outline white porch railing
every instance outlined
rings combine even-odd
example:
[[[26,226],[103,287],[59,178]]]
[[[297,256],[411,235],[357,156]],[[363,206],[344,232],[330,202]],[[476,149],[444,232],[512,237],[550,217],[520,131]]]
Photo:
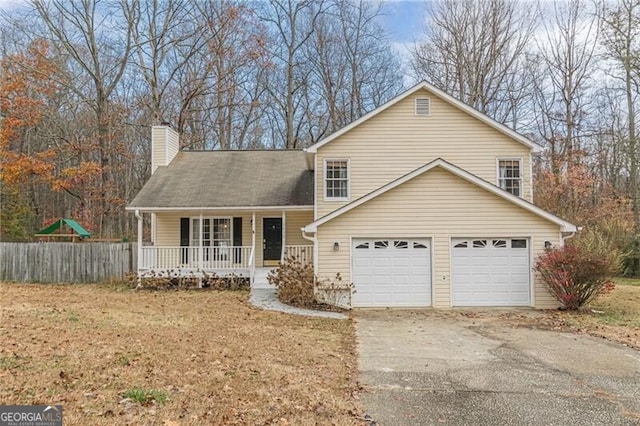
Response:
[[[294,257],[303,264],[308,263],[313,263],[313,245],[285,245],[285,257]]]
[[[149,270],[185,269],[222,270],[228,270],[247,269],[251,268],[252,246],[246,246],[214,247],[176,247],[154,246],[146,246],[142,248],[142,256],[140,260],[138,269]]]

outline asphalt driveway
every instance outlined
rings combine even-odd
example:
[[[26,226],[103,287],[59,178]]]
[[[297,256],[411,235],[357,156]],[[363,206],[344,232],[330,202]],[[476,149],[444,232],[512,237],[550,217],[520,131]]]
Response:
[[[508,327],[495,320],[467,318],[461,315],[428,310],[418,311],[365,311],[355,312],[360,380],[364,388],[362,397],[366,413],[378,424],[385,425],[603,425],[640,425],[640,352],[615,343],[588,336],[541,330]]]

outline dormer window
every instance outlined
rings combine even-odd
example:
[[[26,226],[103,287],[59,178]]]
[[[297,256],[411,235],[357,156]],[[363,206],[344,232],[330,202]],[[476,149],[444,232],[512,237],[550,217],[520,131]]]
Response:
[[[429,116],[430,114],[430,98],[426,98],[420,97],[422,98],[416,98],[415,101],[415,115],[418,116]]]
[[[349,196],[349,162],[345,159],[333,159],[329,160],[325,160],[325,199],[330,200],[348,200]]]
[[[522,188],[523,184],[522,179],[522,159],[498,159],[498,186],[516,196],[522,196]]]

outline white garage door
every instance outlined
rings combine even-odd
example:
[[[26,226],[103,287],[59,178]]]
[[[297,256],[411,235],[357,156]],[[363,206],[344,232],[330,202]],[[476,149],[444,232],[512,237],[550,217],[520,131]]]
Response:
[[[492,238],[472,239],[452,239],[452,306],[525,306],[530,305],[530,272],[529,239]]]
[[[353,307],[422,307],[431,305],[431,256],[429,239],[412,238],[378,239],[361,239],[353,239],[352,252],[352,276],[356,291],[354,295]]]

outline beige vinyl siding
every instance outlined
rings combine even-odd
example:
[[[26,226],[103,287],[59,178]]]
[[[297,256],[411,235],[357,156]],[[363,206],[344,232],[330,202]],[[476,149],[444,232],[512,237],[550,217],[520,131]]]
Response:
[[[151,172],[154,173],[158,166],[167,166],[179,151],[179,134],[174,130],[167,126],[152,126],[152,157]]]
[[[166,138],[166,128],[162,126],[152,126],[152,150],[151,173],[154,173],[158,166],[166,165],[166,153],[164,145],[164,142]]]
[[[318,227],[318,275],[320,279],[332,279],[338,271],[347,283],[351,280],[351,238],[362,237],[427,237],[432,239],[433,265],[432,273],[434,292],[433,302],[435,307],[447,307],[451,306],[450,269],[450,239],[456,237],[530,237],[533,249],[533,259],[544,250],[544,241],[551,241],[554,245],[560,243],[560,230],[558,226],[470,183],[440,168],[436,168],[417,177]],[[538,308],[556,308],[557,304],[540,281],[536,280],[532,300]],[[333,243],[340,242],[340,251],[333,251]]]
[[[312,242],[303,238],[301,228],[313,222],[313,210],[307,211],[291,211],[286,213],[286,245],[312,245]]]
[[[392,106],[318,150],[316,163],[317,219],[347,203],[339,201],[325,201],[324,184],[324,159],[348,159],[350,170],[350,202],[427,163],[439,157],[493,184],[497,184],[497,158],[522,158],[524,198],[531,201],[530,149],[487,125],[434,96],[425,90],[421,90]],[[427,116],[415,116],[414,102],[417,97],[429,97],[431,101],[431,114]]]
[[[184,212],[156,213],[156,246],[167,246],[176,247],[180,245],[180,218],[185,217],[199,217],[200,213],[196,211],[190,212],[186,211]],[[293,245],[311,245],[311,242],[303,238],[300,228],[312,222],[313,213],[310,209],[309,211],[290,211],[286,212],[286,244]],[[252,241],[251,234],[251,225],[252,213],[249,211],[230,211],[228,212],[204,213],[202,217],[242,217],[242,228],[243,234],[242,238],[243,246],[251,246]],[[282,217],[282,213],[277,211],[271,212],[256,212],[256,265],[262,266],[263,217]]]

